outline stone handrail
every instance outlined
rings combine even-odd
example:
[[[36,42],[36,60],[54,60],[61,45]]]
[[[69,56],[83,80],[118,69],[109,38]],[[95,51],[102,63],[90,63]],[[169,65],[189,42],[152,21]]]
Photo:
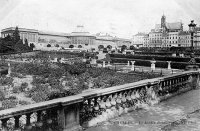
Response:
[[[1,127],[3,131],[6,131],[12,128],[12,129],[33,130],[31,129],[40,130],[45,130],[50,128],[56,130],[55,127],[65,130],[78,130],[85,126],[91,126],[97,124],[97,122],[111,118],[131,110],[138,108],[138,104],[141,104],[142,102],[147,103],[151,100],[155,99],[151,94],[155,94],[159,101],[167,98],[179,93],[196,88],[199,80],[199,71],[187,71],[185,72],[179,73],[168,76],[150,79],[142,80],[137,82],[116,86],[111,87],[102,89],[95,89],[87,91],[77,95],[65,97],[29,105],[9,109],[0,111]],[[13,125],[7,124],[14,119]],[[25,122],[21,122],[22,116]],[[104,119],[98,118],[103,116]],[[152,93],[148,94],[149,90]],[[104,114],[109,113],[106,115]]]

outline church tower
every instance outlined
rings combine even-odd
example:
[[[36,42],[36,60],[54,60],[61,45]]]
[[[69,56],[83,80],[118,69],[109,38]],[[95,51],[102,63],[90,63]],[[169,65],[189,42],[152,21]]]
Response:
[[[161,28],[165,28],[166,24],[166,18],[164,14],[163,15],[161,19]]]

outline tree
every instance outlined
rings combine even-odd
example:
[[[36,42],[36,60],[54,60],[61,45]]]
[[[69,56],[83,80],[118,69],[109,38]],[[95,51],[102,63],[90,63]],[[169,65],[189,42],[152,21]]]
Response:
[[[47,47],[51,47],[51,44],[47,44]]]
[[[28,44],[28,40],[26,39],[25,38],[24,50],[28,51],[29,49],[30,51],[30,48]]]
[[[122,45],[121,50],[122,51],[123,51],[128,48],[127,47],[126,45]]]
[[[130,47],[130,50],[135,50],[136,49],[132,44]]]
[[[82,48],[82,45],[78,45],[78,48]]]
[[[16,44],[20,39],[20,37],[18,27],[16,27],[14,32],[13,33],[13,43]]]
[[[74,45],[70,45],[69,48],[74,48]]]
[[[55,47],[59,47],[59,44],[56,44]]]
[[[104,46],[103,45],[99,45],[98,48],[99,50],[104,49]]]
[[[12,39],[10,35],[9,34],[4,38],[2,39],[6,42],[8,42],[12,41]]]
[[[22,41],[23,40],[19,40],[14,46],[14,50],[19,53],[22,53],[20,52],[24,51],[24,45]]]
[[[113,46],[109,45],[108,44],[107,49],[111,50],[113,48],[111,47]]]
[[[30,49],[33,50],[34,47],[35,49],[35,46],[32,42],[30,45]]]

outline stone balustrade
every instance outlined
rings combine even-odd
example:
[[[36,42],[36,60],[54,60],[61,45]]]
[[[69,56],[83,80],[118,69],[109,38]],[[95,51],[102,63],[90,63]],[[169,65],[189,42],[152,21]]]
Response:
[[[38,103],[10,109],[0,111],[1,129],[5,131],[12,129],[19,130],[35,130],[39,131],[52,130],[59,130],[57,128],[64,131],[77,130],[81,130],[82,127],[93,126],[101,122],[138,108],[142,108],[143,105],[150,105],[154,103],[154,102],[158,102],[173,96],[174,95],[190,90],[198,87],[199,77],[199,72],[195,71],[187,71],[181,73],[168,76],[150,79],[140,81],[123,85],[121,85],[103,89],[97,89],[84,92],[78,95],[71,96]]]

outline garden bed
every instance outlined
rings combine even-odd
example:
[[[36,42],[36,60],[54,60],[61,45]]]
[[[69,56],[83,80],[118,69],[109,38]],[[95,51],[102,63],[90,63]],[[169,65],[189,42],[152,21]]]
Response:
[[[1,100],[5,102],[2,103],[4,109],[31,103],[34,102],[38,102],[45,101],[57,98],[62,97],[73,95],[80,93],[85,90],[92,88],[105,88],[113,86],[120,85],[127,83],[131,83],[145,79],[155,78],[161,75],[150,73],[137,73],[131,74],[115,72],[114,70],[106,68],[87,67],[85,63],[75,63],[71,65],[67,64],[55,63],[44,62],[40,63],[17,63],[13,62],[11,65],[11,69],[12,73],[8,76],[2,76],[0,84],[1,86],[0,92],[2,96]],[[9,90],[10,94],[8,96],[7,94]],[[20,97],[16,97],[19,95],[20,93]],[[24,98],[24,101],[21,100]],[[15,104],[8,104],[13,103]]]

